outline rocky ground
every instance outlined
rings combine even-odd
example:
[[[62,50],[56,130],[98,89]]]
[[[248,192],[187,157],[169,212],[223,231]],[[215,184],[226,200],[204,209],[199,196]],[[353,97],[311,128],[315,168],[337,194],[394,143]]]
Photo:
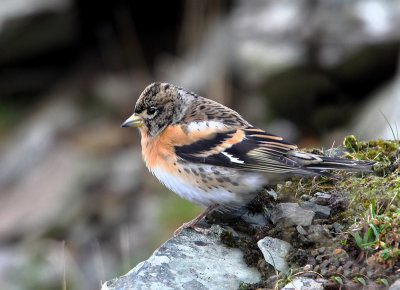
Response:
[[[257,199],[249,208],[252,213],[241,218],[229,217],[214,212],[207,217],[208,223],[221,225],[224,229],[219,237],[226,246],[241,249],[247,265],[256,267],[262,275],[261,281],[255,284],[242,283],[238,289],[279,289],[290,282],[300,277],[313,278],[326,289],[359,289],[365,285],[369,289],[384,289],[400,277],[399,247],[400,239],[400,205],[398,196],[400,189],[399,165],[400,155],[399,141],[374,140],[369,142],[359,142],[352,136],[345,138],[345,150],[336,150],[330,153],[344,155],[348,158],[377,160],[378,164],[374,166],[374,172],[370,174],[335,172],[336,178],[328,178],[324,177],[295,179],[276,186],[277,200],[265,191],[260,193]],[[278,256],[270,260],[274,248],[284,249],[287,243],[288,247],[281,261]],[[271,247],[271,243],[277,241],[279,245]],[[267,237],[268,241],[258,242]]]
[[[343,147],[324,151],[310,150],[315,153],[347,158],[377,161],[370,173],[333,172],[333,177],[296,178],[277,185],[272,189],[261,191],[253,202],[248,205],[248,213],[240,216],[213,211],[201,222],[201,226],[209,228],[207,235],[186,228],[178,236],[170,239],[154,252],[150,258],[140,263],[125,275],[104,283],[102,290],[119,289],[147,289],[152,287],[159,289],[220,289],[224,288],[235,289],[379,289],[399,289],[400,279],[399,245],[400,241],[399,217],[400,213],[398,194],[400,190],[400,141],[372,140],[368,142],[359,142],[353,135],[345,138]]]

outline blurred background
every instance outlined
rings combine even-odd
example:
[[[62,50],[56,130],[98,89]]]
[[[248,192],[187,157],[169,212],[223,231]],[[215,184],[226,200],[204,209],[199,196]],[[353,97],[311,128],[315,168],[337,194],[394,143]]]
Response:
[[[181,199],[161,186],[148,172],[141,158],[140,139],[137,130],[118,127],[132,112],[140,92],[150,83],[156,81],[171,82],[236,109],[253,124],[285,137],[303,147],[308,146],[330,147],[341,143],[345,135],[352,134],[359,138],[397,138],[400,124],[400,79],[399,75],[400,1],[292,0],[249,1],[244,0],[184,1],[152,1],[0,0],[0,286],[5,289],[63,289],[98,289],[103,281],[125,273],[140,261],[145,259],[183,223],[196,215],[202,209]]]

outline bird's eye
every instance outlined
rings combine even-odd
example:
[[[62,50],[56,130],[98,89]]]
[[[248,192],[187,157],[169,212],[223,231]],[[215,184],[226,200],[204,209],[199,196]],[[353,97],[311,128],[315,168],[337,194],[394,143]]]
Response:
[[[158,110],[156,108],[152,107],[151,107],[147,109],[147,113],[148,115],[152,115]]]

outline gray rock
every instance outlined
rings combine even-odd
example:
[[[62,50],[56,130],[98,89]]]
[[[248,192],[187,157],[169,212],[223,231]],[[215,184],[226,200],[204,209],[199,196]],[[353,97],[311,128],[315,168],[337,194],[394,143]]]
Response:
[[[282,290],[293,290],[291,289],[300,290],[320,290],[324,289],[323,284],[319,283],[312,279],[308,278],[301,277],[297,277],[282,288]]]
[[[301,207],[305,209],[312,210],[315,214],[315,218],[323,219],[327,219],[330,215],[331,210],[330,207],[313,203],[308,201],[305,201],[302,205]]]
[[[263,214],[255,214],[247,213],[241,216],[241,218],[246,222],[251,225],[255,227],[261,227],[266,225],[267,223],[268,225],[268,220],[266,216]]]
[[[343,231],[342,230],[344,229],[344,226],[339,224],[340,223],[334,222],[332,226],[335,233],[339,233]]]
[[[310,226],[315,214],[313,211],[301,208],[297,203],[281,203],[274,208],[271,213],[271,219],[273,223],[285,227],[289,227],[295,225]]]
[[[238,249],[227,248],[221,244],[217,237],[211,234],[207,236],[203,234],[198,233],[193,230],[184,230],[177,237],[173,237],[156,250],[149,259],[140,263],[127,274],[104,283],[101,290],[116,289],[225,289],[229,284],[229,288],[236,289],[241,282],[251,283],[255,283],[259,282],[261,277],[259,272],[254,268],[250,268],[243,262],[243,253]]]
[[[397,279],[389,288],[389,290],[400,290],[400,279]]]
[[[269,237],[265,237],[264,239],[258,241],[257,245],[261,250],[266,261],[268,263],[278,270],[278,271],[285,272],[289,269],[288,265],[286,261],[286,256],[289,252],[291,245],[287,242],[277,239]]]
[[[307,264],[303,267],[303,271],[307,272],[308,271],[312,271],[313,270],[313,266],[311,264]]]
[[[311,199],[311,196],[307,194],[303,194],[300,198],[302,199],[300,200],[307,201]]]
[[[316,203],[317,204],[321,205],[325,205],[329,204],[329,202],[331,198],[331,194],[318,192],[314,195],[314,197],[311,201]]]
[[[330,243],[332,240],[328,229],[322,225],[318,224],[319,225],[311,225],[308,229],[308,239],[317,243],[324,244]]]
[[[304,236],[308,234],[306,230],[300,225],[299,224],[296,228],[296,230],[297,230],[299,234],[304,235]]]

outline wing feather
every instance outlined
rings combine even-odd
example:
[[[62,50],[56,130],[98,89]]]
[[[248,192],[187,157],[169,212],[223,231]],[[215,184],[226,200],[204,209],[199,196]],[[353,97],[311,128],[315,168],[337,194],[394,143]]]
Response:
[[[267,133],[259,129],[251,127],[246,128],[228,129],[223,132],[214,133],[209,136],[204,136],[204,138],[193,143],[181,146],[175,146],[175,151],[178,156],[184,160],[191,162],[195,162],[212,165],[228,167],[246,170],[253,170],[277,173],[301,172],[306,171],[301,165],[292,159],[288,158],[288,153],[294,150],[297,150],[297,146],[289,142],[283,141],[281,137]]]

